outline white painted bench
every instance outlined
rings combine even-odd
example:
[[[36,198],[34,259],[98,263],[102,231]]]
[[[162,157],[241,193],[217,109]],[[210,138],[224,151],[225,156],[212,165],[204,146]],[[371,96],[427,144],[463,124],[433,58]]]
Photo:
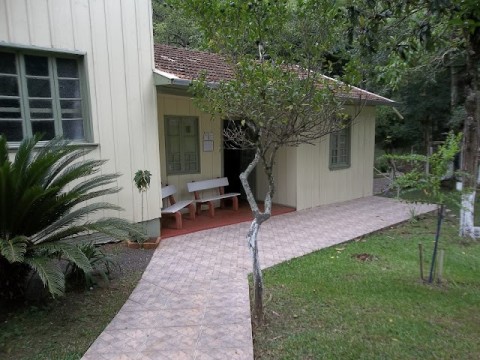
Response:
[[[224,200],[232,198],[233,204],[233,209],[238,211],[238,197],[241,193],[225,193],[224,187],[229,185],[227,176],[222,178],[212,179],[208,180],[196,181],[187,183],[187,188],[190,193],[194,193],[194,198],[197,205],[197,215],[199,215],[201,211],[201,204],[207,204],[209,209],[209,213],[210,217],[214,217],[215,212],[214,207],[214,201],[220,200],[221,207],[224,207]],[[211,190],[213,189],[218,189],[218,194],[212,195],[208,195],[205,197],[201,197],[202,191],[207,190]]]
[[[175,216],[176,228],[178,229],[182,229],[182,213],[179,211],[188,207],[190,215],[190,219],[195,220],[195,206],[192,200],[188,200],[176,201],[173,195],[177,192],[175,185],[169,185],[162,187],[162,201],[166,202],[166,207],[162,208],[161,212],[162,216]]]

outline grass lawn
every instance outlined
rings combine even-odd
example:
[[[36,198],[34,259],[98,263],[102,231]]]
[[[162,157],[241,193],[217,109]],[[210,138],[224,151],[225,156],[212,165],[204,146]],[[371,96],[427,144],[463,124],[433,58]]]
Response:
[[[94,341],[123,305],[137,284],[154,250],[128,249],[122,244],[106,245],[108,252],[114,255],[117,262],[121,267],[121,272],[116,271],[112,280],[107,285],[94,287],[90,290],[69,292],[66,296],[55,300],[49,300],[40,305],[27,304],[6,314],[0,311],[0,359],[4,360],[11,359],[59,360],[74,359],[80,359]]]
[[[447,220],[442,230],[440,246],[445,252],[444,282],[440,285],[429,286],[422,283],[419,278],[418,243],[424,243],[426,263],[430,261],[435,229],[435,217],[430,215],[415,223],[409,223],[366,237],[362,240],[333,247],[278,265],[265,271],[266,324],[254,330],[255,359],[480,359],[480,241],[476,242],[461,240],[457,235],[456,221]],[[360,254],[369,254],[371,260],[363,261],[356,257]]]

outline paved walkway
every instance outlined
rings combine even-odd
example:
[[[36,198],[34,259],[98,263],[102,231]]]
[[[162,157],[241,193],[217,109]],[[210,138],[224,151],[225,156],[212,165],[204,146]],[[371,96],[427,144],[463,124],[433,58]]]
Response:
[[[251,268],[251,260],[247,249],[245,237],[249,224],[243,223],[167,239],[161,242],[137,287],[120,311],[86,353],[82,359],[253,359],[253,353],[247,276]],[[268,267],[322,248],[347,241],[406,220],[411,216],[410,206],[391,199],[376,197],[370,197],[287,214],[274,217],[262,226],[259,241],[262,267]],[[417,214],[434,209],[428,206],[417,206]]]

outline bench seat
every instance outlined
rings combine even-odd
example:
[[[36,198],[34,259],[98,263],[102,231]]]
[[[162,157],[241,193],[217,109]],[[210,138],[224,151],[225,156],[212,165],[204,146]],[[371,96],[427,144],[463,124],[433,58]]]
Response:
[[[172,215],[175,217],[176,227],[178,229],[182,229],[183,225],[182,216],[181,210],[185,208],[189,208],[190,219],[195,220],[195,205],[193,200],[186,200],[176,201],[173,196],[176,192],[176,187],[173,185],[169,185],[162,188],[162,200],[168,200],[169,206],[162,208],[161,213],[163,215]]]
[[[229,185],[228,178],[224,177],[225,178],[220,178],[187,183],[187,187],[189,192],[194,193],[194,202],[199,205],[196,206],[197,216],[201,213],[201,204],[207,204],[209,209],[209,213],[210,217],[214,217],[215,212],[214,207],[214,201],[220,200],[220,204],[222,208],[225,206],[224,200],[231,198],[233,203],[233,209],[238,211],[238,197],[240,193],[224,193],[224,187]],[[202,191],[207,190],[211,190],[214,189],[218,189],[218,194],[212,195],[208,195],[202,198]]]

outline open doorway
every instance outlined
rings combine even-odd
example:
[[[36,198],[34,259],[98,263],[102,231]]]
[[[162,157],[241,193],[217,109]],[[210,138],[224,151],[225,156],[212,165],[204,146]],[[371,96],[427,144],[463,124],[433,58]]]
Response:
[[[223,158],[224,176],[228,178],[230,184],[225,191],[232,192],[241,192],[240,199],[246,200],[246,195],[239,177],[240,173],[244,171],[248,165],[253,159],[255,155],[255,150],[243,150],[233,149],[229,146],[228,141],[224,139],[223,147],[224,149]],[[256,199],[256,169],[254,169],[250,175],[248,180],[253,193]],[[231,120],[223,120],[223,130],[228,127]]]

